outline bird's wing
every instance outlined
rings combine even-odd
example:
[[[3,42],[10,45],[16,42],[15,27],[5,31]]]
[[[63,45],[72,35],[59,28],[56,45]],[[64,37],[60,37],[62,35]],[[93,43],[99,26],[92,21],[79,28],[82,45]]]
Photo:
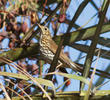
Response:
[[[80,71],[81,72],[82,71],[82,67],[81,67],[75,63],[70,60],[67,56],[66,53],[65,55],[62,49],[59,56],[60,61],[64,63],[62,64],[66,65],[64,67],[72,68],[72,69],[76,71]],[[50,42],[50,48],[49,49],[54,53],[56,53],[56,51],[58,47],[54,41],[52,39]]]

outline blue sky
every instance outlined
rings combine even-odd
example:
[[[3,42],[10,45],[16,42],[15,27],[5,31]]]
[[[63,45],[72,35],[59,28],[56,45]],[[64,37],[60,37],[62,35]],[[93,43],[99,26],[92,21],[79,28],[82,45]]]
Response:
[[[90,21],[91,17],[94,17],[92,16],[96,15],[85,27],[84,25],[84,28],[89,27],[93,25],[98,23],[98,17],[97,17],[96,13],[97,13],[96,9],[94,9],[92,5],[89,3],[86,7],[82,13],[78,18],[76,22],[76,24],[80,25],[81,26],[88,22],[89,19]],[[80,4],[83,0],[72,0],[67,12],[69,14],[70,18],[71,20],[72,18],[72,17],[75,13],[75,12]],[[109,60],[108,60],[101,58],[99,60],[98,58],[98,62],[97,66],[99,70],[100,69],[104,71],[109,64]],[[79,56],[79,54],[80,52],[70,47],[66,47],[65,50],[66,51],[68,51],[69,49],[70,54],[70,58],[74,61],[76,61],[78,56]],[[79,84],[79,81],[75,80],[71,82],[73,83],[66,89],[67,91],[74,90],[78,90],[78,85],[75,84]],[[110,89],[110,88],[107,87],[110,86],[110,82],[106,84],[99,89],[106,90]],[[100,8],[102,3],[102,0],[94,0],[98,8]],[[63,33],[63,30],[65,33],[65,30],[64,30],[67,26],[66,25],[62,25],[59,32],[60,34],[60,32]],[[107,33],[102,35],[101,36],[109,38],[110,34],[110,32]],[[93,83],[97,82],[97,81],[99,77],[99,76],[96,75],[94,78]],[[110,50],[109,48],[99,45],[96,46],[103,49],[105,49]],[[84,41],[80,41],[76,43],[84,44],[87,42]],[[107,17],[109,20],[110,16],[110,13],[107,13]],[[84,59],[80,60],[80,63],[84,63],[84,61],[85,57]],[[95,61],[92,65],[93,68],[94,66],[96,62]],[[89,41],[87,43],[89,46],[91,42]],[[82,56],[84,56],[87,54],[83,53]],[[108,12],[110,11],[110,7],[109,6]],[[106,82],[109,79],[105,79]],[[87,87],[84,88],[87,89]],[[73,30],[75,30],[74,28]]]

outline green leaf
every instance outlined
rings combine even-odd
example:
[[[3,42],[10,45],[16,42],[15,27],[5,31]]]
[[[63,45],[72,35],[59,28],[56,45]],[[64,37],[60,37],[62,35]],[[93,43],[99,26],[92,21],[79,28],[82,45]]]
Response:
[[[5,72],[0,72],[0,76],[4,76],[16,78],[22,79],[27,81],[31,79],[26,76],[20,73],[20,74],[13,73]],[[52,82],[52,81],[40,78],[34,78],[39,84],[47,86],[52,88],[55,93],[55,88],[53,83]]]
[[[66,77],[70,79],[74,79],[79,80],[83,82],[88,85],[89,83],[89,81],[85,78],[81,76],[75,75],[76,74],[72,75],[74,74],[69,74],[58,72],[53,73],[59,75]]]

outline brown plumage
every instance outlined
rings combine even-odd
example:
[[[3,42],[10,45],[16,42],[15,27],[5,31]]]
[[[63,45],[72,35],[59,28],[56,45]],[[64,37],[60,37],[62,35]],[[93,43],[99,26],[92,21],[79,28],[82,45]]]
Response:
[[[38,25],[40,29],[40,41],[39,39],[40,49],[41,55],[49,62],[51,63],[58,47],[57,45],[52,39],[49,29],[45,26],[39,25],[38,23]],[[62,67],[70,68],[74,70],[75,71],[82,72],[82,67],[81,67],[73,62],[68,58],[66,54],[65,55],[62,49],[59,56],[59,62],[62,63]]]

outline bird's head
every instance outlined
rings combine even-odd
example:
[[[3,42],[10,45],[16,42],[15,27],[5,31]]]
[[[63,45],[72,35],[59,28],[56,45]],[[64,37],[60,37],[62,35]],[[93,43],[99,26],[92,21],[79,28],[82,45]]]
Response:
[[[38,24],[38,26],[40,29],[40,33],[41,35],[50,36],[50,32],[48,28],[48,27]]]

